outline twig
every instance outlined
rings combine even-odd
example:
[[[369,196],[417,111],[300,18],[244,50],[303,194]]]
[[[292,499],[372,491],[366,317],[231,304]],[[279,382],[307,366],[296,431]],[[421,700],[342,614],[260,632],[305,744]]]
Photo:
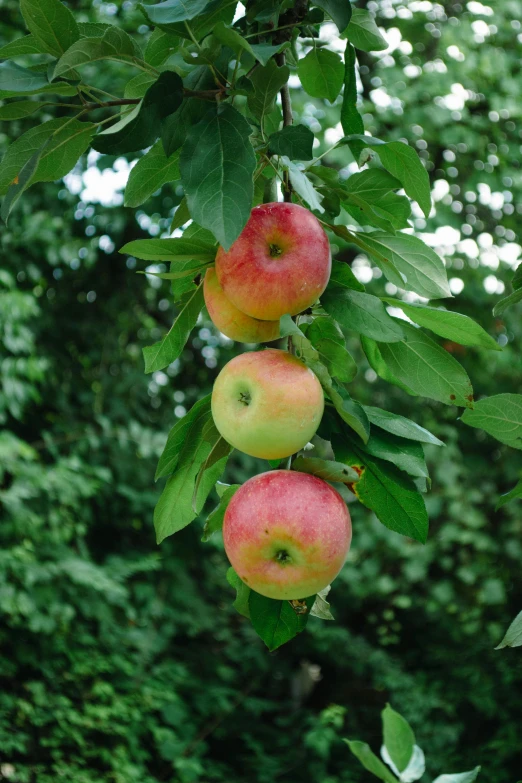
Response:
[[[293,119],[290,94],[288,83],[287,81],[280,90],[283,118],[283,124],[285,127],[293,124]],[[289,176],[289,172],[285,170],[283,178],[283,197],[285,202],[292,202],[292,189]],[[276,62],[280,67],[285,65],[286,60],[284,52],[276,55]]]

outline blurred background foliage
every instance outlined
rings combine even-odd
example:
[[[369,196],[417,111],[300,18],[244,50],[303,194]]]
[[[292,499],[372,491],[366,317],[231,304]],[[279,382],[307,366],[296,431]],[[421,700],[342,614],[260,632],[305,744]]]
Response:
[[[220,539],[201,545],[201,521],[156,547],[151,516],[159,491],[153,483],[155,465],[172,423],[209,390],[216,373],[239,349],[202,321],[179,362],[149,378],[143,374],[142,347],[158,339],[174,318],[167,282],[135,274],[132,262],[116,252],[127,241],[165,232],[182,194],[176,184],[166,186],[138,212],[122,207],[121,191],[132,161],[92,155],[64,181],[32,187],[1,234],[0,321],[3,390],[0,399],[0,547],[0,778],[23,783],[140,783],[218,781],[241,783],[356,783],[369,777],[339,738],[361,737],[379,748],[381,706],[388,700],[410,721],[429,758],[428,776],[482,764],[484,781],[512,783],[519,777],[522,664],[519,650],[492,650],[521,606],[522,515],[519,501],[494,512],[498,496],[512,487],[522,471],[520,456],[479,431],[461,426],[458,411],[384,385],[366,365],[357,343],[349,346],[363,366],[352,391],[356,398],[412,417],[447,442],[447,448],[428,452],[434,487],[428,498],[432,530],[425,548],[386,530],[361,505],[351,503],[355,535],[349,559],[330,596],[336,623],[311,619],[306,633],[271,655],[231,605],[232,591],[224,579],[227,565]],[[522,391],[520,304],[495,321],[491,312],[521,256],[516,232],[522,216],[520,65],[522,3],[516,0],[493,4],[382,0],[368,3],[391,45],[387,52],[361,56],[361,106],[367,131],[386,140],[406,138],[425,160],[433,183],[434,210],[428,221],[417,214],[414,228],[447,260],[456,309],[477,319],[505,348],[500,354],[445,344],[465,366],[479,395]],[[339,106],[322,101],[306,102],[293,76],[292,97],[296,118],[320,134],[322,153],[340,137]],[[81,21],[116,21],[130,32],[148,33],[135,2],[69,1]],[[343,249],[357,275],[377,293],[394,293],[366,258]],[[1,0],[0,37],[6,42],[24,33],[17,1]],[[224,480],[239,482],[267,466],[236,452]],[[104,62],[95,82],[116,92],[129,76],[124,66]],[[2,148],[31,125],[31,119],[5,125],[0,134]],[[348,174],[356,168],[346,147],[325,157]]]

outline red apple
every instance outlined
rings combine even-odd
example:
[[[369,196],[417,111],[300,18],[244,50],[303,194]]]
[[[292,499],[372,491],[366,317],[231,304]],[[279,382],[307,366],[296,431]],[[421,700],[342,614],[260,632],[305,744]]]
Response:
[[[341,569],[350,546],[352,532],[349,512],[339,493],[325,481],[314,476],[294,471],[280,470],[263,473],[250,479],[232,496],[224,517],[223,532],[226,553],[233,567],[244,583],[255,591],[270,598],[284,600],[302,599],[314,595],[332,582]]]
[[[331,268],[331,255],[328,239],[318,220],[312,213],[301,206],[289,203],[269,203],[255,207],[243,231],[228,252],[220,246],[216,259],[216,272],[220,283],[228,299],[241,311],[254,318],[274,321],[286,314],[296,315],[314,303],[325,289],[329,279]]]
[[[255,319],[238,310],[226,296],[218,281],[214,268],[209,268],[206,273],[204,281],[204,293],[205,303],[212,322],[221,332],[232,340],[248,343],[259,343],[268,342],[278,339],[280,334],[280,326],[279,321],[270,321]]]
[[[237,356],[225,365],[215,381],[212,396],[212,413],[216,427],[225,440],[236,448],[252,456],[268,459],[275,459],[287,457],[303,448],[314,435],[320,423],[324,408],[324,397],[322,388],[314,373],[296,357],[282,350],[267,349],[259,352],[248,352]]]

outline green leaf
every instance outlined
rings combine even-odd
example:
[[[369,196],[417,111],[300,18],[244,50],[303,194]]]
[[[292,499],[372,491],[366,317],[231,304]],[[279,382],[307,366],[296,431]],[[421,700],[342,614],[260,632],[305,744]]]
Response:
[[[31,34],[24,36],[16,39],[0,47],[0,59],[6,60],[20,56],[44,53],[47,51],[43,45]]]
[[[7,121],[21,119],[31,115],[45,104],[44,102],[34,101],[15,101],[17,102],[10,103],[0,107],[0,120],[5,120]]]
[[[515,618],[510,625],[505,635],[499,645],[494,649],[498,650],[507,647],[515,647],[522,646],[522,610]]]
[[[139,150],[152,145],[158,137],[162,120],[177,110],[183,99],[183,83],[178,74],[171,71],[164,71],[147,91],[142,101],[128,117],[98,134],[95,138],[92,145],[94,149],[105,154],[122,154]]]
[[[408,200],[404,197],[398,196],[392,192],[401,187],[401,183],[384,169],[373,168],[352,175],[343,183],[338,192],[344,207],[361,225],[368,224],[393,232],[395,229],[408,227],[408,218],[411,210]]]
[[[211,245],[204,239],[185,236],[178,238],[133,240],[120,249],[120,253],[134,256],[147,261],[166,261],[179,262],[197,260],[204,262],[214,261],[216,251],[215,246]]]
[[[208,495],[225,466],[225,459],[215,465],[208,481],[203,482],[197,495],[197,501],[194,508],[192,503],[196,479],[202,465],[208,457],[220,436],[214,425],[209,409],[206,417],[201,415],[187,432],[187,437],[179,455],[175,473],[168,479],[154,512],[154,523],[158,544],[167,537],[187,526],[201,511]]]
[[[204,117],[208,110],[208,103],[197,98],[185,98],[180,107],[162,123],[161,136],[165,152],[169,156],[182,146],[190,129]],[[185,86],[192,90],[203,90],[215,87],[211,71],[207,67],[201,66],[194,69],[185,79]]]
[[[325,211],[321,203],[323,196],[316,190],[311,182],[304,172],[286,156],[282,156],[281,161],[284,168],[288,171],[291,184],[294,190],[309,206],[313,210],[322,213]]]
[[[233,568],[229,568],[226,577],[228,582],[236,591],[236,598],[233,605],[237,612],[246,618],[250,618],[249,599],[251,590],[247,585],[243,583]]]
[[[201,283],[184,305],[170,330],[162,340],[151,346],[145,347],[143,351],[145,362],[145,372],[150,373],[162,369],[170,364],[179,357],[197,320],[204,303],[203,294],[203,283]]]
[[[366,443],[368,440],[370,429],[370,424],[363,408],[357,401],[353,400],[345,389],[334,381],[333,381],[325,387],[325,388],[337,412],[343,421],[347,424],[358,434],[362,441]]]
[[[352,381],[357,373],[357,366],[354,359],[347,350],[344,337],[338,325],[330,318],[321,316],[314,319],[304,330],[305,334],[317,352],[321,360],[328,370],[331,376],[338,378],[341,382],[348,383]]]
[[[188,207],[187,201],[184,195],[181,201],[175,211],[170,228],[171,233],[182,226],[186,223],[191,219],[190,213]]]
[[[420,443],[390,434],[380,433],[372,429],[370,437],[364,449],[371,455],[392,463],[397,467],[415,478],[429,478],[429,473],[425,461],[424,451]]]
[[[349,0],[319,0],[319,2],[316,1],[314,4],[326,12],[331,18],[337,26],[340,32],[343,32],[348,25],[352,16],[352,7]]]
[[[476,768],[470,771],[462,773],[446,774],[437,777],[432,783],[474,783],[482,767],[478,766]]]
[[[370,422],[381,429],[400,437],[424,443],[440,446],[446,445],[431,433],[414,422],[404,417],[376,407],[368,406],[363,406]]]
[[[253,116],[263,123],[264,117],[274,109],[275,105],[275,101],[279,91],[288,80],[291,72],[287,66],[278,67],[274,60],[270,60],[266,66],[256,69],[252,74],[250,78],[253,87],[253,91],[249,94],[247,99],[248,107]]]
[[[0,214],[1,219],[7,224],[10,213],[21,196],[28,186],[37,169],[42,154],[47,145],[51,142],[49,138],[32,156],[25,164],[22,168],[14,183],[11,184],[3,201]]]
[[[405,339],[399,343],[378,343],[382,357],[395,377],[412,389],[417,394],[451,405],[473,408],[473,389],[466,371],[451,355],[419,329],[404,323],[403,328]]]
[[[48,87],[48,81],[46,77],[40,73],[35,72],[5,60],[5,62],[0,63],[0,91],[16,94],[21,93],[32,93]]]
[[[77,91],[73,85],[65,82],[56,82],[50,85],[46,80],[43,84],[39,81],[39,86],[22,90],[16,89],[5,89],[0,86],[0,99],[13,98],[21,97],[19,92],[23,92],[24,96],[48,94],[63,96],[77,96]],[[0,83],[6,74],[2,72],[2,64],[0,64]],[[33,77],[37,72],[31,71],[29,72]]]
[[[473,410],[466,410],[462,417],[462,421],[469,426],[482,429],[501,442],[516,449],[522,449],[522,395],[505,393],[489,397],[475,402]]]
[[[305,57],[299,60],[298,69],[298,75],[304,89],[310,96],[318,98],[326,98],[333,104],[343,85],[344,77],[344,68],[343,63],[339,55],[325,48],[311,50]]]
[[[415,735],[408,722],[388,704],[382,712],[383,734],[384,743],[387,750],[392,761],[399,772],[403,772],[408,765],[413,753],[415,742]]]
[[[183,185],[191,215],[198,224],[211,231],[222,246],[228,250],[243,229],[250,215],[253,196],[253,183],[252,179],[256,164],[256,157],[249,139],[251,128],[243,116],[230,105],[226,104],[209,111],[202,121],[190,130],[182,150],[180,164]]]
[[[330,610],[330,605],[326,598],[330,591],[330,586],[327,586],[315,596],[315,601],[310,611],[310,615],[326,621],[332,621],[335,619]]]
[[[522,478],[513,489],[508,492],[500,497],[497,503],[495,510],[499,509],[511,501],[515,499],[522,499]]]
[[[213,32],[214,38],[224,45],[230,48],[239,57],[243,51],[247,52],[260,62],[265,67],[269,60],[276,54],[289,46],[289,42],[283,42],[282,44],[272,45],[267,43],[251,45],[237,30],[221,21],[214,27]]]
[[[196,480],[192,502],[195,511],[197,508],[198,500],[202,487],[210,482],[213,486],[221,475],[233,448],[220,434],[212,448],[210,453],[201,467]],[[214,471],[217,471],[217,475],[214,479]]]
[[[390,281],[402,288],[413,291],[421,296],[431,299],[446,297],[451,297],[445,266],[439,256],[416,236],[400,233],[392,235],[381,232],[364,233],[364,243]],[[400,274],[402,279],[398,279],[388,265],[381,262],[379,255],[384,256]]]
[[[160,478],[165,477],[173,473],[176,468],[184,444],[190,435],[191,431],[196,430],[200,427],[202,421],[204,422],[208,420],[211,409],[211,395],[207,395],[193,405],[189,412],[174,425],[170,431],[162,454],[159,460],[155,476],[156,481]]]
[[[365,287],[356,277],[347,263],[337,261],[333,261],[330,279],[327,289],[332,289],[345,288],[363,292],[365,291]]]
[[[522,301],[522,288],[519,288],[509,295],[499,300],[493,309],[493,315],[498,317],[502,315],[508,308]]]
[[[273,154],[284,156],[294,160],[311,160],[313,157],[313,150],[314,134],[305,125],[290,125],[272,134],[269,138],[269,151]]]
[[[262,43],[249,45],[249,49],[255,58],[257,60],[265,67],[274,55],[286,49],[290,44],[287,40],[281,44],[272,45],[267,43]]]
[[[221,496],[219,505],[211,512],[206,521],[204,526],[203,535],[201,541],[206,542],[215,533],[220,531],[222,529],[225,513],[230,501],[241,485],[237,484],[233,484],[228,487]]]
[[[248,603],[251,621],[254,629],[268,647],[269,651],[273,651],[293,638],[299,633],[303,631],[307,623],[310,609],[313,604],[315,596],[306,599],[306,612],[298,614],[289,601],[277,601],[261,595],[251,590]]]
[[[502,349],[496,341],[478,324],[467,316],[443,309],[420,304],[407,303],[396,299],[385,297],[384,300],[389,304],[399,308],[417,324],[432,331],[440,336],[456,342],[462,345],[475,346],[501,351]]]
[[[385,783],[398,783],[397,779],[371,750],[369,745],[360,741],[345,740],[351,751],[361,763],[363,767]]]
[[[164,64],[167,59],[179,49],[180,43],[180,38],[164,32],[158,28],[154,30],[147,43],[144,54],[144,61],[156,68]]]
[[[356,107],[357,103],[356,60],[355,50],[351,43],[348,42],[345,53],[344,86],[343,100],[341,110],[341,125],[345,134],[364,134],[364,123]]]
[[[361,502],[373,511],[382,524],[394,531],[414,539],[422,543],[426,543],[428,532],[428,518],[423,498],[417,491],[413,482],[395,467],[368,454],[365,450],[354,443],[351,438],[335,436],[332,445],[336,459],[356,468],[360,475],[360,479],[353,487],[353,491]]]
[[[191,20],[203,13],[205,9],[209,4],[209,0],[166,0],[155,5],[138,4],[141,10],[153,25],[168,25]]]
[[[381,34],[375,22],[373,15],[366,10],[355,8],[354,7],[350,23],[342,36],[347,38],[356,48],[366,52],[381,51],[388,48],[388,43]]]
[[[149,197],[166,183],[180,179],[179,164],[179,149],[168,159],[164,152],[162,142],[158,141],[138,162],[131,171],[125,191],[125,207],[137,207],[144,203]]]
[[[30,32],[45,49],[49,53],[56,57],[60,57],[69,47],[77,41],[80,35],[79,29],[72,12],[59,0],[20,0],[20,9]]]
[[[79,31],[81,37],[98,37],[103,36],[107,29],[113,26],[107,23],[91,22],[77,22]]]
[[[173,33],[189,40],[193,38],[199,41],[212,32],[217,24],[221,21],[228,25],[232,22],[237,4],[237,0],[213,0],[205,4],[204,13],[198,10],[198,15],[180,22],[168,21],[173,10],[173,16],[185,12],[176,10],[173,2],[170,9],[165,2],[154,6],[146,5],[139,6],[148,20],[166,32]],[[195,0],[197,7],[200,7],[203,0]],[[151,12],[155,17],[156,21],[152,19]],[[161,17],[161,21],[156,20]]]
[[[71,72],[83,66],[100,60],[109,59],[133,64],[142,56],[138,46],[124,30],[111,25],[107,29],[102,37],[88,38],[82,38],[68,48],[58,62],[54,70],[53,79],[60,77],[69,77]]]
[[[339,324],[344,331],[354,331],[381,342],[400,342],[404,336],[400,323],[389,316],[380,299],[372,295],[344,288],[326,290],[321,297],[321,303],[323,307]]]
[[[362,335],[361,338],[361,344],[369,364],[372,369],[384,380],[397,386],[407,393],[413,396],[419,395],[393,374],[384,359],[378,343]]]
[[[5,193],[8,187],[19,175],[22,169],[35,153],[45,145],[40,157],[36,170],[27,186],[39,182],[55,181],[66,175],[73,167],[82,153],[86,150],[90,143],[96,127],[94,124],[61,118],[52,120],[32,128],[10,145],[5,154],[0,167],[0,194]]]
[[[351,484],[359,480],[359,474],[354,470],[345,464],[338,462],[311,457],[297,457],[292,464],[292,469],[297,471],[314,475],[326,481]]]

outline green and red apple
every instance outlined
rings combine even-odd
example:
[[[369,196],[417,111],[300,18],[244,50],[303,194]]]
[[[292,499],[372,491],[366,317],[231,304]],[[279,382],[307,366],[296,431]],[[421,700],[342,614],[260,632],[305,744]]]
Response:
[[[226,510],[223,527],[225,550],[234,569],[245,584],[255,591],[272,599],[287,600],[301,599],[315,595],[333,581],[343,566],[351,541],[352,530],[349,512],[339,493],[328,483],[314,476],[296,471],[278,470],[264,473],[249,479],[233,496]]]
[[[295,315],[310,307],[327,287],[331,270],[331,255],[328,239],[320,223],[310,211],[296,204],[276,202],[255,206],[243,231],[227,252],[220,246],[216,259],[216,271],[219,282],[226,296],[236,308],[255,319],[275,321],[285,314]]]
[[[324,409],[324,397],[321,385],[312,370],[294,356],[282,350],[268,349],[262,351],[242,353],[226,364],[219,374],[214,384],[211,403],[214,422],[222,437],[234,447],[252,456],[267,459],[278,459],[287,457],[303,448],[314,435],[320,423]]]

